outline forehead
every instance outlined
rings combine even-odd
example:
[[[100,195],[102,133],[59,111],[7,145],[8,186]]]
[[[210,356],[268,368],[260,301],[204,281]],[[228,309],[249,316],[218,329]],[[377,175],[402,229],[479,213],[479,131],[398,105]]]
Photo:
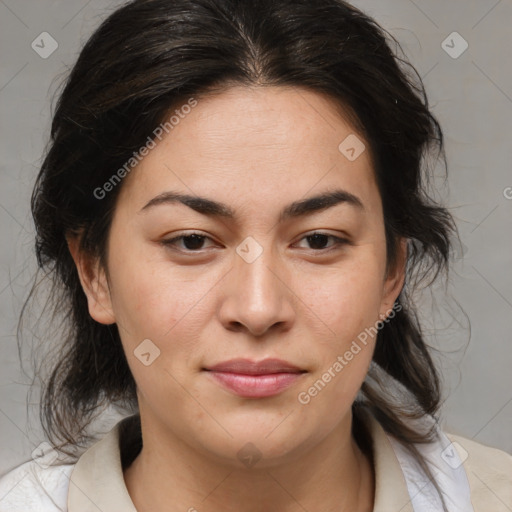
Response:
[[[378,202],[369,147],[362,137],[341,113],[339,106],[326,96],[304,89],[292,87],[234,87],[222,93],[197,99],[196,106],[182,110],[178,107],[168,114],[173,117],[173,127],[141,161],[123,184],[122,196],[137,203],[140,208],[149,200],[167,190],[177,191],[191,195],[214,197],[235,207],[250,208],[250,202],[258,203],[260,210],[270,203],[283,204],[314,193],[340,187],[370,203]]]

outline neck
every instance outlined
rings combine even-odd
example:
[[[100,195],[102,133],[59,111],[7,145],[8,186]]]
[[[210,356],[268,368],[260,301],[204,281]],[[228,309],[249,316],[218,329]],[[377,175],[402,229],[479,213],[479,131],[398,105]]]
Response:
[[[127,489],[138,512],[201,511],[219,512],[234,509],[245,512],[268,511],[290,512],[302,510],[329,512],[369,512],[373,510],[375,482],[372,463],[362,452],[351,435],[351,416],[319,442],[301,450],[300,455],[291,456],[285,461],[277,462],[261,461],[246,469],[232,461],[200,452],[185,442],[153,419],[144,422],[145,415],[141,414],[143,449],[124,473]]]

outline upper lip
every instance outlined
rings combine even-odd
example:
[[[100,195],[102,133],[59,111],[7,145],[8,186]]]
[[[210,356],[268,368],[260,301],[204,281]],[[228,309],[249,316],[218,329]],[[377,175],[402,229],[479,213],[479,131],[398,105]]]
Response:
[[[221,362],[212,366],[205,368],[205,370],[232,373],[252,375],[260,375],[280,373],[301,373],[306,371],[284,360],[273,358],[269,358],[258,362],[247,359],[238,358],[227,361]]]

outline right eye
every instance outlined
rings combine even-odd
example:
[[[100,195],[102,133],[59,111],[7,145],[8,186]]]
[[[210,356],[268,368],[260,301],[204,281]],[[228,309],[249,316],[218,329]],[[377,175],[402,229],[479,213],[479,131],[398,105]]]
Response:
[[[177,236],[170,239],[165,239],[160,242],[165,246],[183,252],[190,252],[192,253],[201,251],[204,240],[207,239],[212,240],[205,235],[195,232],[184,234]],[[182,241],[185,247],[179,248],[175,247],[176,243]]]

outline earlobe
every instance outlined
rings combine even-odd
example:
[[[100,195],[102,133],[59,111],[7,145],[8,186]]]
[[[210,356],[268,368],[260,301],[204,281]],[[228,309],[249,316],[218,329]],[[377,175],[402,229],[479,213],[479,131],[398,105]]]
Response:
[[[80,247],[80,236],[76,236],[67,238],[68,247],[75,264],[79,277],[82,288],[87,298],[89,311],[92,318],[102,324],[112,324],[116,322],[113,310],[109,287],[105,272],[97,258],[85,253]]]
[[[402,237],[399,242],[397,258],[395,266],[386,278],[384,284],[384,291],[381,305],[380,318],[387,317],[402,289],[405,281],[405,275],[408,253],[408,243],[409,239]]]

